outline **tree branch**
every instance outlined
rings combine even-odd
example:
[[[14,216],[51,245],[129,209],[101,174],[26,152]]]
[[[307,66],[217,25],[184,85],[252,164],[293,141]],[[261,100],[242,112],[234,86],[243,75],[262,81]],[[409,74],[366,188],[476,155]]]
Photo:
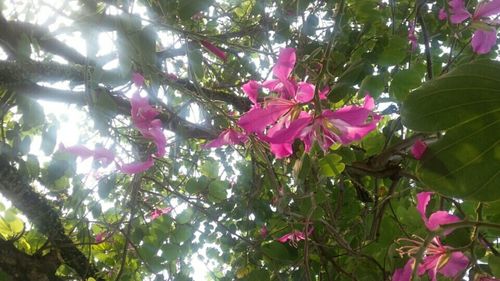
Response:
[[[78,249],[70,238],[66,235],[58,213],[52,208],[47,200],[41,196],[25,181],[16,168],[9,164],[7,155],[0,155],[0,192],[18,209],[25,214],[37,229],[47,237],[49,241],[57,250],[65,263],[76,271],[79,276],[84,279],[92,277],[98,280],[103,280],[97,276],[98,271],[95,267],[82,252]]]
[[[32,256],[25,253],[16,248],[11,242],[0,239],[0,268],[5,272],[11,276],[13,280],[20,281],[30,280],[37,281],[61,281],[62,279],[56,276],[55,273],[60,264],[56,252],[53,251],[43,256],[38,256],[36,255]]]

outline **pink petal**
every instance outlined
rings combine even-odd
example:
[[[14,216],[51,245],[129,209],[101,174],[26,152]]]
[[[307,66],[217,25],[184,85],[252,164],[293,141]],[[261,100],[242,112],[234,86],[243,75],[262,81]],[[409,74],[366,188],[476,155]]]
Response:
[[[306,127],[312,122],[313,118],[312,116],[305,112],[302,113],[300,117],[290,123],[289,126],[273,133],[268,135],[269,137],[267,141],[271,143],[291,143],[297,138],[301,135],[302,130]]]
[[[425,152],[427,148],[427,144],[419,139],[414,143],[414,144],[411,149],[411,152],[415,159],[420,160]]]
[[[436,211],[430,215],[426,225],[429,230],[433,231],[437,229],[443,224],[447,224],[456,222],[461,221],[461,219],[455,216],[450,214],[446,211]],[[453,231],[453,229],[449,229],[444,232],[444,235],[447,235]]]
[[[438,19],[442,21],[446,20],[448,16],[445,9],[443,8],[442,8],[439,10]]]
[[[306,82],[299,82],[298,85],[295,98],[299,103],[307,103],[311,101],[314,97],[315,87],[314,85]]]
[[[327,86],[323,88],[319,93],[320,100],[325,100],[330,91],[330,88]]]
[[[154,160],[150,157],[147,161],[143,162],[135,162],[121,165],[119,168],[120,171],[126,174],[134,174],[143,172],[147,170],[153,166],[154,164]]]
[[[413,268],[415,260],[413,258],[408,260],[404,267],[396,270],[395,271],[392,277],[391,281],[410,281],[412,276]]]
[[[469,259],[461,252],[460,252],[454,251],[456,252],[452,252],[447,263],[440,269],[439,268],[439,273],[443,274],[445,276],[450,278],[454,278],[456,277],[466,269],[469,263]]]
[[[136,87],[142,87],[144,84],[144,80],[145,80],[143,76],[139,73],[134,72],[132,75],[132,81]]]
[[[421,192],[417,194],[417,210],[420,214],[425,224],[426,222],[427,224],[428,219],[427,221],[426,210],[427,206],[431,199],[431,194],[432,196],[433,192]]]
[[[289,239],[290,241],[291,236],[292,238],[294,234],[292,233],[294,232],[286,234],[276,240],[282,243],[286,243]]]
[[[94,159],[101,162],[104,167],[108,166],[110,164],[114,161],[115,157],[114,153],[110,150],[102,147],[97,147],[94,151]]]
[[[450,17],[450,21],[455,24],[458,24],[471,17],[471,15],[465,7],[465,4],[463,0],[450,0],[449,3],[451,15]]]
[[[148,127],[148,124],[160,113],[150,105],[147,97],[141,97],[137,91],[132,97],[130,101],[131,107],[131,118],[134,125],[140,129]]]
[[[104,239],[107,233],[105,232],[102,232],[98,233],[95,237],[95,243],[99,243],[103,242]]]
[[[267,237],[268,233],[267,227],[265,225],[261,227],[260,232],[261,237],[263,238]]]
[[[170,212],[174,209],[171,207],[165,207],[167,208],[157,209],[153,210],[150,215],[151,220],[154,220],[165,214],[171,213]]]
[[[139,128],[139,130],[144,137],[153,141],[155,144],[157,148],[157,152],[154,154],[158,157],[162,157],[165,155],[166,139],[165,134],[164,136],[161,120],[157,119],[154,119],[154,120],[150,122],[146,128]]]
[[[273,103],[269,103],[266,108],[257,108],[255,107],[241,116],[237,124],[248,132],[261,132],[269,125],[274,123],[283,115],[289,111],[294,104],[289,102],[285,100],[277,101]]]
[[[296,57],[295,50],[294,48],[285,48],[280,50],[280,52],[277,63],[276,64],[273,69],[273,72],[274,76],[281,80],[287,80],[293,69],[296,61]]]
[[[496,43],[497,38],[495,29],[493,29],[489,31],[479,29],[474,32],[471,43],[473,51],[478,54],[484,54],[489,53],[492,48]]]
[[[255,105],[257,104],[259,90],[261,86],[260,85],[259,83],[253,80],[250,80],[242,86],[242,88],[243,92],[247,95],[251,102]]]
[[[77,145],[66,147],[61,143],[59,147],[59,150],[81,157],[83,160],[88,158],[94,155],[94,152],[86,147],[82,145]]]
[[[233,130],[235,129],[226,129],[215,139],[204,145],[203,144],[203,148],[212,148],[219,147],[225,145],[234,145],[242,143],[244,143],[248,138],[246,134]]]
[[[270,149],[277,159],[280,159],[285,158],[293,154],[293,150],[292,145],[291,143],[281,143],[275,144],[271,143],[270,145]]]
[[[410,42],[412,47],[412,51],[413,51],[418,47],[417,38],[415,34],[415,24],[414,22],[410,22],[409,28],[408,31],[408,39]]]
[[[500,13],[500,0],[494,0],[487,2],[483,2],[479,4],[475,11],[474,16],[474,20],[477,20],[481,18],[487,17],[498,14]]]
[[[216,56],[222,60],[225,61],[227,60],[227,54],[219,48],[214,45],[211,43],[205,40],[201,40],[200,43],[208,50]]]

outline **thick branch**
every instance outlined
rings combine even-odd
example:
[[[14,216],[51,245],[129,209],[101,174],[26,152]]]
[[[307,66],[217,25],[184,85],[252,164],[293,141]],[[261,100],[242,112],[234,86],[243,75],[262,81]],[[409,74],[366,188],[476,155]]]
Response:
[[[13,203],[14,206],[26,215],[36,228],[47,237],[49,241],[58,251],[64,262],[69,266],[74,269],[81,278],[86,279],[90,277],[100,280],[97,276],[97,270],[84,254],[78,249],[70,238],[66,235],[58,213],[51,207],[48,201],[37,193],[28,183],[24,181],[18,170],[9,164],[8,159],[6,155],[0,155],[0,193]]]
[[[16,248],[11,242],[2,240],[0,238],[0,268],[12,277],[16,281],[23,281],[27,280],[40,281],[60,281],[61,279],[55,275],[56,269],[60,266],[60,262],[57,257],[56,252],[50,252],[49,254],[42,256],[32,256],[25,253]]]
[[[40,86],[34,83],[27,82],[25,83],[15,83],[2,85],[8,89],[14,91],[15,94],[27,96],[35,99],[66,103],[67,104],[74,104],[82,106],[88,105],[88,101],[85,96],[85,92],[63,90]],[[217,132],[203,126],[189,122],[178,116],[171,108],[161,107],[159,118],[162,122],[165,128],[174,132],[178,135],[185,138],[210,139],[217,137]],[[108,95],[116,104],[116,114],[130,115],[130,102],[126,99],[104,88],[98,88],[98,95]]]

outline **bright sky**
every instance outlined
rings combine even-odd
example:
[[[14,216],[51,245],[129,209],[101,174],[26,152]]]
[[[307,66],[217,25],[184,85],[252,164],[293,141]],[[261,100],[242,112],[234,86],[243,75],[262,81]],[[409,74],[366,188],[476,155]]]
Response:
[[[87,113],[76,106],[44,101],[38,102],[43,106],[46,116],[52,116],[60,122],[57,134],[58,138],[56,144],[63,143],[68,146],[84,142],[91,149],[96,142],[104,141],[91,132],[89,132],[80,128],[93,128],[92,122]],[[28,1],[27,4],[22,1],[7,0],[3,2],[6,8],[3,12],[6,17],[11,19],[14,18],[21,21],[26,21],[38,24],[44,24],[48,21],[50,21],[49,29],[54,30],[63,26],[69,26],[73,23],[71,19],[58,15],[59,6],[65,1],[59,2],[54,2],[49,5],[42,4],[48,2],[41,0]],[[197,281],[208,280],[209,270],[214,268],[214,264],[200,259],[198,255],[194,255],[191,261],[192,266],[195,270],[192,273],[192,277]],[[84,55],[86,54],[85,41],[76,33],[69,32],[59,34],[56,37]],[[116,47],[114,44],[114,34],[111,32],[101,32],[98,37],[99,50],[98,56],[105,55],[116,51]],[[37,155],[42,165],[51,159],[40,150],[41,144],[41,138],[39,137],[32,140],[30,149],[30,153]],[[94,174],[91,160],[82,161],[78,161],[78,172],[82,174]],[[25,16],[20,12],[24,10],[25,5],[33,5],[39,8],[37,13],[31,17]],[[97,184],[96,178],[87,176],[86,186],[92,186]],[[60,83],[49,85],[52,87],[69,89],[68,83]],[[111,69],[118,66],[118,60],[115,60],[105,66],[105,69]],[[199,121],[195,114],[197,108],[192,108],[190,121],[195,122]],[[187,206],[177,205],[175,210],[171,215],[175,215],[181,212]],[[164,45],[173,45],[167,39],[174,39],[169,36],[161,36],[164,42],[160,42]],[[134,10],[145,17],[145,9],[138,7]],[[0,200],[6,207],[10,207],[10,203],[0,196]],[[6,59],[6,54],[0,51],[0,59]],[[76,9],[78,6],[76,1],[70,1]],[[56,57],[55,60],[64,64],[64,60]],[[205,248],[199,251],[200,255],[204,256]],[[107,12],[113,13],[118,12],[111,8]],[[34,53],[32,59],[39,60]],[[111,166],[108,170],[115,169]],[[104,205],[103,208],[109,207]],[[167,272],[163,273],[167,276]]]

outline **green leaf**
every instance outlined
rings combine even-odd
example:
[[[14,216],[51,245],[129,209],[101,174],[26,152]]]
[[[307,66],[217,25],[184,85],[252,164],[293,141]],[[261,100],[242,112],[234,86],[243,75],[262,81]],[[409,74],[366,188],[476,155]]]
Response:
[[[380,96],[380,95],[384,90],[386,82],[386,78],[385,75],[368,75],[362,80],[359,91],[357,92],[364,96],[366,91],[367,92],[374,98],[376,98]]]
[[[176,216],[175,220],[180,224],[185,224],[191,221],[193,214],[194,214],[193,209],[189,208],[188,208],[181,213],[177,216]]]
[[[191,237],[193,233],[193,229],[191,226],[187,225],[181,225],[177,224],[175,229],[173,233],[173,237],[175,241],[179,243],[183,242],[187,240]]]
[[[188,20],[195,14],[207,8],[211,5],[212,1],[213,0],[179,0],[178,3],[178,7],[179,17],[183,20]]]
[[[166,244],[161,247],[162,253],[162,258],[163,258],[167,261],[173,261],[177,259],[180,256],[181,250],[178,244],[172,244],[168,243],[170,244]]]
[[[500,278],[500,257],[492,255],[488,257],[488,265],[490,268],[492,273],[495,277]]]
[[[22,119],[23,128],[27,130],[29,129],[38,127],[44,124],[45,120],[45,115],[43,109],[38,102],[26,98],[18,97],[16,99],[18,103],[20,109],[23,114]]]
[[[112,174],[111,176],[103,178],[99,181],[98,186],[98,192],[99,196],[101,199],[105,199],[109,197],[110,192],[112,191],[116,184],[116,174]]]
[[[273,259],[281,261],[291,261],[294,259],[294,255],[293,257],[290,252],[285,245],[276,241],[272,241],[272,242],[266,244],[261,247],[262,250],[264,254]]]
[[[453,72],[425,84],[411,94],[403,105],[402,116],[404,124],[411,129],[419,131],[427,131],[448,130],[444,136],[435,143],[430,144],[417,169],[417,176],[430,188],[449,196],[482,201],[492,201],[500,199],[500,173],[498,166],[500,155],[500,139],[498,133],[500,129],[500,80],[497,75],[500,71],[500,63],[486,60],[481,60],[469,64],[458,66]]]
[[[406,56],[408,52],[408,42],[406,38],[398,37],[399,36],[394,36],[388,39],[388,45],[386,45],[383,51],[378,58],[378,63],[382,66],[387,66],[396,65],[400,63]]]
[[[209,178],[218,178],[219,168],[219,163],[212,159],[207,159],[200,167],[200,171],[201,173]]]
[[[208,179],[204,176],[201,177],[197,179],[195,178],[191,178],[186,182],[185,189],[188,193],[192,194],[196,194],[201,192],[207,188],[208,184]]]
[[[422,83],[422,79],[424,74],[420,69],[413,68],[409,69],[402,70],[393,75],[393,80],[391,81],[390,94],[396,98],[396,99],[401,101],[405,100],[411,90],[417,88]]]
[[[204,71],[202,63],[203,61],[203,56],[200,50],[190,50],[188,54],[189,67],[191,72],[191,74],[195,76],[196,80],[202,80],[204,76]]]
[[[334,154],[329,154],[320,160],[320,169],[323,175],[329,177],[334,177],[339,175],[345,168],[345,164],[341,162],[342,158],[340,155]]]
[[[56,125],[52,125],[48,127],[46,131],[44,131],[42,135],[42,139],[41,148],[45,155],[51,155],[54,150],[57,138],[57,131],[58,129]]]
[[[215,180],[210,183],[209,188],[209,199],[217,203],[224,201],[227,197],[227,189],[228,183],[224,181]]]

